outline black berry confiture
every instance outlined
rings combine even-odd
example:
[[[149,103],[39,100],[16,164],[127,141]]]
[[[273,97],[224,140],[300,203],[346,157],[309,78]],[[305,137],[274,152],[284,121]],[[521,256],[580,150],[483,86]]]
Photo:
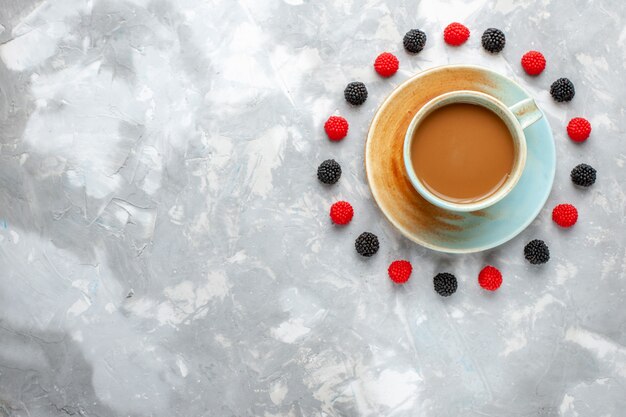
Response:
[[[418,53],[422,51],[425,45],[427,38],[426,34],[422,31],[418,29],[410,29],[405,35],[403,39],[403,43],[404,47],[408,52],[413,53]]]
[[[572,182],[576,185],[584,187],[588,187],[594,184],[596,180],[596,171],[594,168],[587,164],[582,163],[573,168],[570,175]]]
[[[497,53],[501,51],[504,47],[506,43],[505,34],[501,30],[494,28],[488,28],[483,34],[481,39],[482,45],[484,49],[491,53]]]
[[[456,292],[458,286],[457,279],[453,274],[449,273],[438,273],[433,279],[434,288],[437,293],[442,296],[445,297],[449,296]]]
[[[565,78],[559,78],[551,85],[550,89],[550,93],[554,100],[558,102],[568,102],[572,100],[575,95],[575,89],[573,83],[569,79]]]
[[[348,84],[344,91],[344,97],[350,104],[355,105],[359,105],[363,104],[366,100],[368,96],[368,92],[365,84],[361,82],[356,81]]]
[[[340,178],[342,173],[341,166],[333,159],[329,159],[322,162],[319,166],[317,170],[317,177],[322,183],[330,185],[335,184]]]
[[[370,257],[376,254],[379,249],[379,241],[376,235],[370,232],[363,232],[355,241],[355,247],[357,252],[361,255],[365,257]]]
[[[527,244],[524,248],[524,256],[530,263],[534,265],[543,264],[549,261],[550,257],[549,247],[546,245],[544,241],[538,239],[534,239]]]

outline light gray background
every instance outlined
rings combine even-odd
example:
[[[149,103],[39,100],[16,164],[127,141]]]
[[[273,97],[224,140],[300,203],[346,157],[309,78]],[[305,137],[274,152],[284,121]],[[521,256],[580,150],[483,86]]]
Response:
[[[626,416],[625,206],[624,167],[626,7],[623,1],[536,1],[268,0],[0,0],[0,416],[451,416]],[[363,170],[364,136],[378,103],[399,83],[423,69],[447,63],[477,63],[505,73],[530,90],[547,113],[554,132],[558,156],[556,182],[546,208],[527,230],[503,247],[480,254],[447,257],[409,243],[386,222],[370,197]],[[534,237],[547,240],[553,256],[549,264],[536,268],[523,261],[523,245]],[[563,201],[578,205],[581,219],[572,230],[559,230],[550,220],[550,208]],[[322,187],[314,177],[317,164],[330,156],[341,162],[345,173],[336,187]],[[323,121],[337,111],[351,122],[350,134],[342,143],[328,143],[322,129]],[[584,161],[598,168],[598,184],[587,190],[576,190],[568,178],[572,166]],[[505,30],[508,44],[502,54],[490,56],[479,47],[480,33],[491,25]],[[398,54],[402,70],[388,81],[377,77],[371,66],[376,54],[386,50]],[[456,19],[472,28],[471,41],[458,49],[443,45],[442,27]],[[565,136],[565,123],[573,116],[586,116],[593,125],[592,137],[583,145],[572,144]],[[357,215],[347,228],[332,227],[326,210],[337,198],[352,201]],[[518,63],[525,50],[543,50],[549,64],[543,75],[534,79],[524,75]],[[575,83],[578,94],[570,104],[555,105],[547,92],[551,81],[565,75]],[[476,283],[477,272],[488,262],[500,267],[505,281],[496,294],[486,294]],[[352,79],[367,82],[371,96],[363,107],[350,109],[342,99],[343,86]],[[366,229],[380,236],[381,251],[366,261],[354,254],[353,239]],[[432,275],[445,269],[459,276],[459,292],[445,300],[432,291]],[[397,288],[385,277],[388,263],[405,257],[415,265],[409,284]],[[402,34],[417,26],[429,34],[426,50],[409,57],[401,47]]]

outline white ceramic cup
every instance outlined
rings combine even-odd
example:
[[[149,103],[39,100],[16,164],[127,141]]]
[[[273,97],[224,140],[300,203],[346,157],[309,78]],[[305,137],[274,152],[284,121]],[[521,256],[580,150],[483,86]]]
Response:
[[[525,136],[523,130],[537,121],[543,116],[533,99],[529,98],[521,101],[509,107],[500,101],[489,95],[480,92],[467,90],[459,90],[437,96],[424,105],[415,115],[406,133],[404,144],[404,162],[406,171],[413,186],[427,201],[439,207],[453,211],[469,212],[484,209],[496,203],[506,196],[515,187],[523,172],[526,160],[527,148]],[[454,103],[467,103],[482,106],[490,110],[503,120],[510,132],[514,145],[515,159],[509,177],[496,192],[480,200],[466,203],[458,203],[445,200],[430,192],[419,179],[414,170],[411,157],[412,145],[415,130],[419,128],[420,123],[432,112],[442,107]]]

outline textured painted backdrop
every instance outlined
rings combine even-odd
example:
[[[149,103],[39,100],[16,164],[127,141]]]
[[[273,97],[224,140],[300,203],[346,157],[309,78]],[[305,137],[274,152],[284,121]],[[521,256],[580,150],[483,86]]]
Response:
[[[425,416],[519,416],[626,416],[626,367],[624,127],[626,120],[626,4],[620,0],[453,0],[448,1],[370,0],[44,0],[0,0],[0,416]],[[534,94],[553,125],[558,155],[556,182],[547,207],[525,233],[498,249],[467,256],[444,256],[410,244],[383,219],[370,196],[363,170],[363,140],[377,104],[399,83],[422,69],[448,63],[479,63],[511,76]],[[580,221],[572,230],[560,230],[551,223],[549,207],[568,200],[580,208]],[[475,282],[478,270],[488,261],[502,268],[506,282],[497,294],[485,294]],[[336,110],[351,119],[349,137],[337,145],[326,141],[321,125]],[[535,237],[549,242],[553,261],[539,268],[526,264],[521,253],[524,244]],[[464,21],[473,31],[469,43],[457,49],[444,46],[440,31],[450,20]],[[390,80],[379,79],[370,67],[374,57],[385,49],[399,54],[402,70]],[[321,187],[314,176],[318,163],[331,156],[343,163],[344,176],[334,188]],[[353,202],[357,215],[346,229],[331,227],[327,215],[328,206],[339,197]],[[564,125],[573,116],[589,117],[595,129],[589,142],[576,146],[566,138]],[[537,47],[549,59],[546,73],[531,80],[517,64],[522,53]],[[598,167],[598,183],[588,190],[575,190],[569,179],[569,170],[582,161]],[[386,266],[395,258],[410,258],[415,268],[411,282],[395,288],[385,276]],[[382,249],[373,259],[360,259],[353,249],[353,238],[365,229],[380,235]],[[502,54],[490,56],[478,45],[481,32],[492,25],[506,31],[508,43]],[[455,296],[443,300],[432,291],[432,276],[443,269],[456,273],[461,287]],[[342,100],[343,85],[355,79],[367,82],[371,96],[364,106],[353,110]],[[555,105],[546,90],[561,75],[574,80],[578,94],[571,104]],[[430,36],[424,52],[408,57],[400,46],[404,32],[418,26]]]

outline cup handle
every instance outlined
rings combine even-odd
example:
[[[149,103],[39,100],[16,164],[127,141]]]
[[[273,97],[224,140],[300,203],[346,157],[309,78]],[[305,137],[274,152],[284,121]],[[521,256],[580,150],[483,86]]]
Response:
[[[543,115],[532,98],[527,98],[509,107],[509,109],[515,116],[520,124],[522,129],[524,129],[528,127],[543,117]]]

